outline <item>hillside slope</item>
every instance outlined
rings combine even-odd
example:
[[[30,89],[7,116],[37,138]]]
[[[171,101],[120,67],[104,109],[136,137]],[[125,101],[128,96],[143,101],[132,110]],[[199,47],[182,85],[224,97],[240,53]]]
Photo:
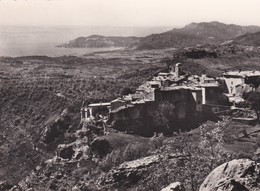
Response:
[[[247,33],[252,33],[258,31],[260,31],[260,27],[256,26],[242,26],[230,24],[230,25],[218,22],[204,22],[200,23],[192,23],[182,28],[178,29],[174,29],[170,31],[164,32],[166,33],[156,34],[150,35],[141,39],[138,49],[155,49],[173,47],[177,48],[182,47],[187,47],[206,44],[218,44],[223,42],[227,40],[230,40],[240,35]]]
[[[69,56],[53,58],[41,56],[36,56],[16,58],[0,58],[1,75],[0,82],[0,157],[0,182],[7,181],[11,186],[20,182],[24,185],[39,190],[63,190],[71,190],[74,186],[90,188],[87,190],[98,190],[90,187],[99,185],[100,180],[106,180],[107,172],[100,168],[112,168],[118,166],[118,158],[124,162],[126,158],[122,158],[122,153],[116,151],[107,157],[96,162],[77,155],[71,160],[66,155],[71,152],[71,147],[77,151],[87,152],[85,136],[88,132],[80,124],[80,117],[79,110],[83,100],[87,103],[109,101],[119,96],[122,91],[127,87],[133,90],[150,76],[164,68],[167,61],[175,64],[178,51],[154,50],[145,51],[125,50],[86,56],[82,58]],[[222,46],[210,46],[192,49],[186,49],[180,52],[184,66],[184,71],[194,74],[205,72],[212,75],[218,75],[226,70],[251,69],[259,69],[260,53],[258,49],[253,50],[234,45],[229,44]],[[127,185],[131,191],[133,187],[142,189],[144,188],[158,190],[167,185],[177,177],[169,179],[164,177],[179,175],[183,172],[188,172],[182,167],[180,172],[173,173],[176,166],[181,167],[177,164],[166,161],[161,165],[156,166],[149,171],[142,173],[142,178],[138,177],[139,183]],[[254,139],[245,143],[246,139],[236,144],[226,146],[238,148],[237,152],[254,153]],[[132,160],[132,149],[137,153],[135,159],[143,156],[143,150],[135,145],[130,146],[125,154]],[[232,139],[235,143],[240,132],[236,123],[233,128],[229,129]],[[147,143],[149,151],[147,155],[154,154],[157,147],[151,147]],[[60,133],[61,136],[55,138],[54,142],[46,136]],[[67,108],[69,112],[68,117],[60,116]],[[57,146],[61,143],[64,149],[60,151]],[[112,190],[116,190],[112,185],[107,185]],[[60,161],[60,156],[66,157]],[[173,146],[183,145],[174,143]],[[171,145],[166,141],[164,145]],[[29,182],[26,176],[30,176]],[[125,187],[118,190],[126,190]],[[169,151],[174,152],[170,147]],[[167,154],[168,150],[162,153]],[[59,154],[58,159],[55,153]],[[154,145],[158,146],[156,141]],[[253,139],[258,136],[254,135]],[[167,182],[160,181],[167,180]]]
[[[248,33],[252,33],[260,31],[260,27],[256,26],[242,26],[231,24],[226,24],[214,21],[215,22],[209,22],[193,23],[189,24],[182,28],[177,29],[173,29],[169,31],[163,33],[157,34],[152,34],[148,36],[144,37],[119,37],[94,35],[86,37],[80,37],[69,42],[58,46],[60,47],[71,48],[84,48],[119,47],[131,48],[144,49],[155,49],[172,48],[189,47],[198,45],[211,44],[219,44],[224,42],[228,40],[231,40],[241,35]]]
[[[140,37],[123,37],[109,36],[107,37],[99,35],[90,35],[92,36],[84,37],[80,37],[70,41],[70,42],[60,45],[57,47],[74,48],[92,48],[111,47],[135,47],[139,42]]]
[[[93,57],[82,58],[70,56],[59,57],[33,56],[14,58],[1,57],[0,60],[0,129],[0,191],[2,182],[6,182],[11,185],[15,184],[28,175],[28,173],[45,160],[53,157],[57,145],[74,141],[74,138],[70,136],[70,132],[77,130],[80,120],[80,114],[79,110],[84,99],[87,104],[93,102],[107,101],[118,97],[124,89],[126,87],[134,89],[145,79],[153,73],[160,69],[160,63],[158,63],[161,57],[155,58],[148,56],[140,60],[142,56],[137,54],[131,59],[122,57],[118,58],[110,53],[111,59],[104,52],[104,57],[101,58],[102,54]],[[67,116],[61,116],[62,111],[69,111]],[[149,63],[149,58],[154,60],[153,66]]]
[[[236,38],[232,41],[233,44],[237,44],[249,46],[254,46],[259,47],[260,45],[260,32],[256,32],[256,33],[249,34],[245,34],[240,36]]]

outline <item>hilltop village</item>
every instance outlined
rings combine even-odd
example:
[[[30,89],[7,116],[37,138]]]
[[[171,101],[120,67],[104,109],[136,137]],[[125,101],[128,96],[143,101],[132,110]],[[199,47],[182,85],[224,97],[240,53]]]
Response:
[[[256,114],[251,110],[239,106],[245,100],[241,97],[245,93],[253,91],[260,85],[260,71],[232,71],[223,73],[222,77],[216,78],[210,77],[205,74],[200,76],[187,74],[182,71],[182,64],[178,63],[174,66],[169,68],[168,72],[160,72],[144,83],[139,87],[134,94],[125,95],[109,102],[105,103],[94,103],[81,107],[81,117],[84,122],[102,122],[107,126],[123,131],[147,135],[157,132],[173,131],[179,129],[190,129],[206,120],[216,117],[221,114],[225,114],[231,111],[242,111],[247,114],[233,119],[247,121],[251,122],[256,121]],[[166,125],[168,128],[162,127]]]

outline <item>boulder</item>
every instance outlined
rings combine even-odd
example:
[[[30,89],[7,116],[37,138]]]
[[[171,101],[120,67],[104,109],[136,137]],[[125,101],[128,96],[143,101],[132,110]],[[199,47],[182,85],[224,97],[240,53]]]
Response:
[[[141,158],[136,160],[125,162],[121,164],[117,167],[114,169],[110,170],[107,176],[105,184],[115,183],[119,183],[122,184],[122,183],[126,184],[131,183],[129,184],[134,184],[138,182],[147,170],[147,168],[153,165],[158,163],[162,160],[162,156],[158,155],[152,155],[150,156]]]
[[[152,155],[150,156],[141,158],[136,160],[125,162],[119,165],[118,169],[120,170],[133,169],[138,169],[147,167],[155,163],[158,163],[160,161],[161,157],[160,155]]]
[[[229,162],[223,164],[213,170],[206,178],[200,187],[200,191],[259,191],[260,189],[260,163],[255,163],[257,162],[247,159],[236,159]]]
[[[168,186],[160,190],[163,191],[185,191],[185,189],[183,185],[184,184],[182,184],[179,182],[176,182],[172,183]]]
[[[64,109],[60,116],[55,119],[49,124],[46,126],[44,132],[43,130],[42,138],[41,138],[43,143],[48,144],[49,144],[55,141],[55,139],[63,135],[66,130],[68,129],[72,122],[69,113],[68,109]]]

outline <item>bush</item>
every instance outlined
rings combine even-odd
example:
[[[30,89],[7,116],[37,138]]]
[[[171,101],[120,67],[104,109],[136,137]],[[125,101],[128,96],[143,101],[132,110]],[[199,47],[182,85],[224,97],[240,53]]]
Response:
[[[118,150],[113,150],[112,152],[106,155],[107,156],[103,158],[100,164],[101,169],[105,171],[109,171],[112,167],[116,166],[123,162],[122,151]]]
[[[153,117],[153,121],[155,125],[164,129],[165,129],[169,130],[174,128],[174,119],[176,119],[176,110],[175,106],[171,103],[167,102],[162,102],[160,103],[159,103],[157,111],[154,112]]]
[[[153,138],[149,144],[144,144],[136,143],[128,144],[124,149],[120,150],[114,150],[110,153],[105,156],[100,163],[101,170],[108,171],[112,168],[124,162],[129,161],[135,160],[140,158],[148,156],[150,153],[161,146],[163,141],[163,136],[158,136],[160,137]]]
[[[158,149],[162,147],[163,146],[163,142],[165,138],[161,132],[159,135],[160,136],[155,136],[151,138],[151,143],[150,141],[151,147],[150,151],[153,151],[154,149]]]
[[[147,156],[149,149],[149,147],[144,145],[140,145],[140,144],[135,143],[133,144],[129,144],[125,149],[123,152],[123,160],[125,161],[129,161],[141,158],[142,157],[143,157]]]
[[[185,133],[181,133],[177,136],[166,140],[162,143],[165,144],[158,150],[158,154],[177,154],[181,156],[178,160],[167,160],[168,163],[159,164],[163,167],[157,167],[157,169],[150,178],[148,182],[153,182],[154,185],[159,189],[166,185],[170,184],[172,182],[179,181],[186,185],[186,189],[189,190],[194,191],[199,189],[199,187],[207,175],[215,168],[221,164],[230,160],[236,156],[226,152],[223,147],[223,134],[224,129],[229,122],[225,120],[220,122],[215,123],[213,127],[209,129],[207,126],[207,124],[200,127],[200,135],[199,140],[194,140],[189,134]],[[161,181],[162,177],[167,177],[166,182]]]

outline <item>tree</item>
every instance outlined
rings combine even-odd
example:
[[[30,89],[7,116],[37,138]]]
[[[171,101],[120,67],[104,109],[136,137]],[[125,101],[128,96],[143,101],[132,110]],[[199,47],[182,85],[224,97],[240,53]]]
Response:
[[[257,119],[259,123],[260,111],[260,92],[250,92],[246,95],[245,96],[246,101],[250,103],[252,109],[254,109],[257,115]]]
[[[157,184],[161,184],[162,177],[166,177],[170,180],[164,185],[166,185],[176,180],[181,182],[185,185],[187,190],[195,191],[199,189],[199,187],[208,174],[215,168],[221,164],[230,160],[235,156],[225,150],[223,146],[223,141],[224,129],[227,128],[230,122],[229,119],[223,119],[223,120],[213,124],[209,123],[206,123],[200,126],[200,134],[199,141],[194,139],[187,133],[181,133],[178,135],[164,141],[164,145],[158,153],[179,155],[180,157],[174,162],[170,159],[167,163],[163,163],[164,167],[157,172],[158,180],[154,180]]]
[[[176,110],[175,106],[171,103],[167,102],[162,102],[158,104],[157,109],[154,113],[153,118],[154,124],[158,127],[162,127],[168,129],[172,129],[173,127],[173,123],[175,118],[176,120]]]

